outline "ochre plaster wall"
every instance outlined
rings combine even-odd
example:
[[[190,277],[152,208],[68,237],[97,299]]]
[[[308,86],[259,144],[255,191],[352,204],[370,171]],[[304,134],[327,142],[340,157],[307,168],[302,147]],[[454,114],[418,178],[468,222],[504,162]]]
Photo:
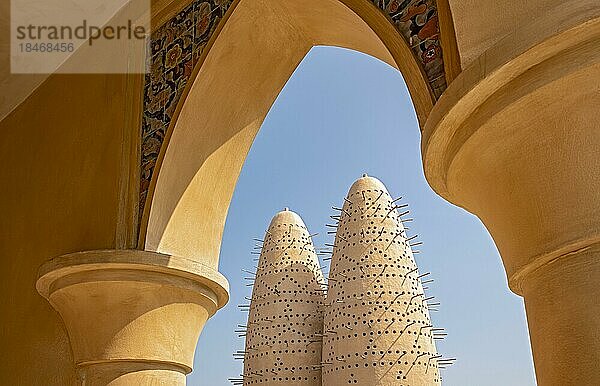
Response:
[[[255,275],[246,328],[246,338],[244,354],[244,371],[242,378],[244,386],[280,386],[283,380],[293,386],[322,386],[321,371],[321,350],[323,327],[324,282],[318,258],[309,231],[299,215],[286,208],[274,216],[265,234]],[[234,384],[241,380],[233,378]]]
[[[70,252],[114,247],[124,241],[116,236],[124,215],[121,204],[119,181],[128,168],[121,164],[126,139],[123,134],[136,109],[123,109],[133,101],[127,99],[131,80],[124,76],[53,75],[0,124],[0,160],[4,166],[0,171],[1,190],[0,213],[0,289],[2,296],[0,307],[1,330],[0,385],[72,385],[76,379],[68,339],[60,317],[35,289],[38,269],[42,263],[53,257]]]

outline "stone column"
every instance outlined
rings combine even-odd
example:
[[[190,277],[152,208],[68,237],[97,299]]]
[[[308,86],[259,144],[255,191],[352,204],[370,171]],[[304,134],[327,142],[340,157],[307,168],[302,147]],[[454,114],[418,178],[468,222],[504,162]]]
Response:
[[[197,262],[177,257],[151,252],[128,250],[108,250],[75,253],[53,259],[40,268],[37,289],[61,315],[67,329],[82,385],[104,386],[139,385],[186,385],[185,375],[191,372],[196,344],[205,322],[228,301],[228,284],[225,278],[216,271]]]
[[[424,128],[422,147],[425,173],[432,187],[443,197],[477,215],[490,231],[502,256],[510,288],[524,297],[538,382],[539,386],[600,385],[600,215],[600,7],[589,1],[566,3],[503,40],[478,59],[454,81],[433,110]]]

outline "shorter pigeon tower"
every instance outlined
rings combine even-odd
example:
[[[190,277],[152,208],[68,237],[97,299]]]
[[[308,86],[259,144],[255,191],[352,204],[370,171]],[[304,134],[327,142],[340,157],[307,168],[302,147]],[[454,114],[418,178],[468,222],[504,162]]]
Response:
[[[406,206],[393,199],[379,180],[365,175],[352,185],[342,207],[334,218],[338,221],[329,277],[329,286],[324,317],[323,370],[323,385],[332,386],[354,384],[366,386],[429,386],[441,384],[438,365],[439,358],[434,341],[436,331],[430,319],[428,305],[430,300],[424,292],[419,273],[403,223],[401,210]]]
[[[255,277],[246,330],[246,343],[244,353],[244,362],[243,385],[270,385],[321,386],[321,355],[323,318],[322,311],[324,298],[323,277],[310,234],[299,216],[286,208],[273,218],[265,236]]]

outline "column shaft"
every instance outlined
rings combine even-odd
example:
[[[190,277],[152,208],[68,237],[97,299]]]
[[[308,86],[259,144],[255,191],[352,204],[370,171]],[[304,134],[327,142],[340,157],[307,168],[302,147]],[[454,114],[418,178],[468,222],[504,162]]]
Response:
[[[598,280],[600,276],[600,245],[570,254],[537,269],[524,281],[523,290],[538,381],[540,385],[564,386],[589,385],[597,384],[600,377],[600,287]]]

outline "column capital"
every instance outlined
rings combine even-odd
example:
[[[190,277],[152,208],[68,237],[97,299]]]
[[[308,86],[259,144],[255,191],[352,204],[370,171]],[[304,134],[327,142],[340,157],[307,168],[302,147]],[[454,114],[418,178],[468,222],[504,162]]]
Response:
[[[191,372],[196,344],[204,324],[215,312],[226,304],[229,298],[227,280],[217,271],[193,260],[152,252],[133,250],[101,250],[74,253],[54,258],[41,266],[36,286],[38,291],[60,314],[68,331],[75,361],[85,385],[128,385],[149,383],[161,385],[185,384],[185,374]]]

